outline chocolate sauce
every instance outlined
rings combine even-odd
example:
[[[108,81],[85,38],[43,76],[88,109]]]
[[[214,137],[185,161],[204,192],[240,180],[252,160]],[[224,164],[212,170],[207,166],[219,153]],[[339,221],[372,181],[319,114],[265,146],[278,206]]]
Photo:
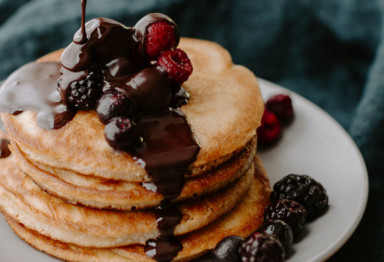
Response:
[[[177,108],[182,104],[186,103],[189,97],[184,89],[172,90],[168,76],[161,70],[145,59],[142,53],[147,29],[150,24],[160,21],[166,21],[174,26],[177,42],[180,40],[177,25],[168,17],[161,14],[149,14],[142,19],[133,27],[127,27],[113,20],[105,18],[97,18],[85,23],[85,15],[86,1],[82,0],[82,28],[75,33],[73,41],[64,51],[61,57],[61,68],[59,63],[30,63],[19,69],[7,79],[0,91],[0,110],[14,114],[27,110],[34,110],[37,114],[36,121],[40,127],[48,129],[59,128],[69,121],[75,113],[67,109],[66,91],[72,82],[80,80],[95,68],[103,72],[104,82],[103,92],[112,88],[118,89],[125,93],[136,105],[137,114],[141,117],[137,120],[138,135],[143,139],[141,144],[128,150],[145,168],[153,182],[144,184],[145,187],[162,194],[165,198],[158,207],[154,209],[160,234],[158,238],[148,240],[145,249],[147,255],[159,261],[171,261],[183,247],[174,234],[175,227],[180,223],[182,216],[176,205],[172,202],[180,193],[183,188],[185,181],[184,177],[190,164],[195,160],[200,148],[187,121],[185,115]],[[58,83],[60,93],[56,91]]]
[[[82,37],[78,44],[83,44],[87,42],[87,37],[85,27],[85,21],[86,7],[87,1],[85,0],[81,0],[82,11],[81,26],[81,31]]]
[[[152,112],[157,112],[157,110],[166,109],[169,107],[172,97],[172,91],[170,87],[170,82],[165,72],[161,71],[156,67],[149,67],[142,70],[138,73],[127,83],[119,88],[124,89],[133,102],[135,102],[138,109],[143,114],[149,114]]]
[[[83,34],[82,34],[80,29],[75,33],[73,42],[65,49],[61,57],[61,64],[67,69],[71,71],[78,72],[87,69],[91,64],[96,63],[104,65],[117,58],[122,57],[126,57],[130,58],[134,49],[136,48],[137,42],[133,40],[134,31],[133,28],[127,27],[120,23],[111,19],[105,18],[95,18],[85,24],[85,28],[87,39],[86,43],[82,43]]]
[[[156,191],[162,194],[166,200],[170,200],[176,198],[182,190],[184,183],[184,176],[190,163],[194,161],[199,150],[199,147],[196,142],[184,115],[178,110],[172,110],[156,116],[142,118],[138,124],[138,131],[143,140],[143,144],[135,150],[134,154],[145,162],[145,168],[151,176],[153,182],[156,186]]]
[[[157,239],[147,241],[146,248],[146,254],[154,258],[159,261],[170,261],[182,248],[181,244],[173,234],[175,228],[182,219],[182,215],[176,206],[171,201],[177,197],[183,188],[185,181],[184,175],[186,174],[189,165],[195,160],[200,148],[196,142],[184,115],[179,110],[175,109],[160,115],[142,118],[138,124],[139,132],[144,141],[141,147],[136,150],[135,154],[145,162],[145,169],[152,179],[154,186],[143,185],[162,194],[164,198],[159,207],[154,210],[157,218],[157,225],[161,235]]]
[[[57,81],[59,74],[60,64],[53,62],[47,63],[30,63],[20,68],[8,77],[0,91],[0,110],[12,114],[17,114],[29,110],[37,112],[36,121],[41,128],[48,129],[56,129],[61,127],[71,120],[73,115],[61,101],[60,95],[57,90]]]
[[[8,157],[11,153],[10,149],[9,148],[10,141],[7,139],[0,138],[0,158],[4,158]]]

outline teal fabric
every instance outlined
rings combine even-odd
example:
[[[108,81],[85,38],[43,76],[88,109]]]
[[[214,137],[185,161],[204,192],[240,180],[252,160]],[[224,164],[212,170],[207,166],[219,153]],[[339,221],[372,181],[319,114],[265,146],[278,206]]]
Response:
[[[256,75],[282,85],[302,95],[318,105],[330,114],[347,130],[359,147],[365,159],[369,171],[370,181],[370,194],[366,212],[359,227],[352,237],[329,261],[384,261],[384,207],[382,203],[384,199],[384,28],[382,18],[384,14],[384,1],[374,0],[261,0],[254,1],[236,0],[88,0],[87,19],[100,16],[109,17],[130,25],[149,12],[163,12],[172,17],[179,25],[182,35],[212,40],[218,42],[230,51],[235,62],[249,67]],[[0,79],[6,78],[14,69],[50,51],[64,47],[71,41],[74,32],[78,29],[80,21],[80,0],[0,0]]]

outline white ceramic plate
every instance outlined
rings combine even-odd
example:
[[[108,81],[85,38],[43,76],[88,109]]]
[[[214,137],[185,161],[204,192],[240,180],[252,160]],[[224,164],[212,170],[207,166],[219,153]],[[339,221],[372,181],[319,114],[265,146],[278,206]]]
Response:
[[[307,174],[313,177],[324,185],[328,192],[330,206],[328,212],[313,222],[307,225],[305,233],[301,241],[293,245],[294,251],[287,261],[293,262],[312,261],[321,261],[327,259],[343,245],[351,235],[357,226],[365,209],[368,192],[368,179],[366,169],[360,153],[354,143],[348,135],[330,116],[313,104],[295,93],[264,80],[259,80],[264,99],[278,93],[286,93],[292,97],[296,116],[292,124],[284,130],[283,138],[275,147],[259,153],[266,168],[272,184],[282,177],[289,173]],[[31,248],[17,237],[12,231],[0,215],[0,261],[9,262],[27,261],[32,262],[51,262],[56,260]]]
[[[355,230],[364,212],[368,195],[368,177],[364,161],[358,149],[350,137],[338,123],[318,107],[302,97],[290,91],[265,80],[260,80],[261,89],[265,100],[277,93],[283,93],[291,95],[296,116],[292,124],[284,130],[282,139],[277,145],[266,151],[261,152],[260,156],[265,166],[272,185],[278,180],[289,173],[308,174],[324,185],[328,193],[329,199],[329,210],[321,217],[306,226],[307,231],[301,240],[293,246],[294,252],[287,261],[293,262],[312,261],[322,261],[330,257],[345,243]]]

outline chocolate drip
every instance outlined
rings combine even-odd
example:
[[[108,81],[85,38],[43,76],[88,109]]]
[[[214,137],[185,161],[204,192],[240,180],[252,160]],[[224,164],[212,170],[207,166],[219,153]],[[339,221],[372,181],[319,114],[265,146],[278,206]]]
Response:
[[[81,31],[82,37],[78,44],[84,44],[87,40],[87,38],[85,28],[85,21],[86,7],[87,1],[85,0],[81,0],[82,11],[81,26]]]
[[[7,139],[0,138],[0,158],[4,158],[8,157],[11,153],[10,149],[9,148],[10,141]]]
[[[139,133],[143,140],[141,147],[135,149],[135,155],[145,162],[145,168],[151,177],[156,187],[156,191],[164,195],[164,199],[171,200],[178,196],[182,189],[184,184],[184,176],[190,163],[194,161],[199,150],[199,147],[195,141],[192,133],[184,115],[178,110],[173,110],[157,116],[142,118],[138,124]]]
[[[106,64],[115,59],[121,57],[125,57],[130,58],[137,44],[133,39],[134,30],[114,20],[106,18],[95,18],[86,23],[85,26],[86,35],[88,40],[84,43],[82,43],[82,39],[83,35],[79,29],[75,34],[73,42],[65,49],[61,57],[61,64],[67,69],[71,71],[77,72],[85,70],[93,63]]]
[[[61,69],[59,63],[31,63],[19,69],[8,78],[0,92],[0,110],[15,114],[31,109],[37,113],[36,121],[40,127],[48,129],[60,128],[72,118],[75,112],[67,109],[68,88],[72,82],[83,79],[92,71],[98,70],[103,73],[104,82],[103,93],[109,89],[115,89],[125,93],[132,102],[137,114],[137,132],[143,142],[126,150],[136,157],[138,162],[143,164],[153,182],[144,184],[145,188],[161,193],[165,198],[158,207],[154,209],[160,234],[157,239],[148,240],[145,248],[147,255],[159,261],[171,261],[183,247],[174,234],[175,227],[181,222],[182,215],[173,201],[182,191],[185,181],[184,177],[190,164],[195,161],[200,148],[197,143],[185,116],[178,108],[187,102],[189,96],[183,88],[171,87],[169,78],[165,72],[146,59],[143,49],[147,27],[153,23],[164,20],[174,26],[176,40],[177,44],[179,40],[179,33],[176,24],[167,16],[160,14],[150,14],[144,17],[133,27],[127,27],[113,20],[105,18],[97,18],[85,23],[86,0],[82,0],[82,27],[75,33],[73,41],[64,51],[61,57]]]
[[[22,67],[13,73],[4,83],[0,91],[0,110],[12,114],[17,114],[29,110],[37,112],[36,121],[41,128],[48,129],[56,129],[61,127],[72,119],[73,114],[68,111],[66,106],[61,103],[61,99],[57,89],[57,81],[59,74],[60,64],[53,62],[48,63],[30,63]]]
[[[173,234],[175,228],[182,219],[182,215],[175,204],[170,202],[178,196],[183,188],[185,181],[184,176],[188,170],[188,166],[195,160],[200,148],[196,142],[184,115],[178,110],[172,110],[160,115],[142,118],[138,124],[139,133],[142,137],[144,142],[140,148],[136,149],[135,154],[145,162],[145,168],[153,182],[154,186],[146,185],[144,186],[162,194],[164,198],[159,207],[154,210],[157,217],[157,226],[160,232],[160,236],[156,239],[147,241],[146,248],[146,254],[154,258],[159,261],[169,261],[176,256],[178,252],[182,249],[182,245]]]

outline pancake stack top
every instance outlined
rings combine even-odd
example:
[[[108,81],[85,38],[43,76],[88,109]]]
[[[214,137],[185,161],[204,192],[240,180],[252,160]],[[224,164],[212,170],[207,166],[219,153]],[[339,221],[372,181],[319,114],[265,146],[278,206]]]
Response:
[[[201,40],[182,38],[179,42],[178,26],[168,17],[161,14],[148,14],[133,27],[127,27],[113,20],[101,18],[91,20],[76,33],[73,41],[65,50],[52,53],[19,69],[7,79],[0,91],[0,110],[8,135],[2,134],[2,141],[11,140],[10,147],[13,154],[1,158],[0,209],[15,232],[34,247],[58,258],[73,261],[86,261],[93,259],[113,261],[190,260],[203,254],[214,247],[223,237],[234,234],[246,236],[259,226],[270,189],[263,168],[256,154],[256,129],[259,125],[263,109],[263,103],[255,76],[248,69],[233,64],[227,51],[215,43]]]

